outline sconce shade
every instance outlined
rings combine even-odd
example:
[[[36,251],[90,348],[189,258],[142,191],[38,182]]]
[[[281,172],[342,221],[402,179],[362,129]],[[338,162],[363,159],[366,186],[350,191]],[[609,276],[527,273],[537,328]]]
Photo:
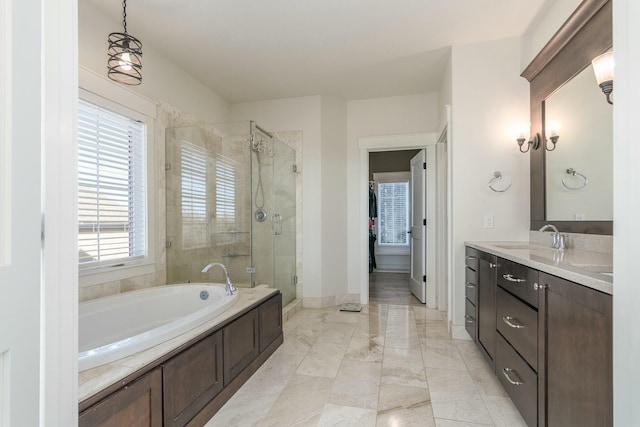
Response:
[[[594,72],[598,85],[608,81],[613,81],[614,75],[614,65],[613,52],[611,51],[600,55],[592,60],[592,64]]]
[[[128,85],[137,85],[141,84],[142,80],[141,70],[142,66],[141,62],[142,58],[142,43],[136,38],[128,34],[127,29],[127,23],[126,0],[123,0],[123,32],[114,32],[109,34],[108,39],[108,76],[111,80]]]
[[[608,103],[613,104],[610,97],[613,90],[614,68],[614,63],[613,52],[609,51],[593,59],[592,64],[597,82],[605,95]]]
[[[108,77],[117,82],[129,85],[137,85],[141,84],[142,78],[141,72],[142,46],[141,42],[136,38],[125,33],[114,32],[109,34],[108,63]]]

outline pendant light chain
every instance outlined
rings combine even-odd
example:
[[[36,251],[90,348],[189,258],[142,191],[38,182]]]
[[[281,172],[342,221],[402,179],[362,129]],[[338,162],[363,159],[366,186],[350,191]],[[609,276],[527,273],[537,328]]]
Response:
[[[126,0],[123,0],[123,22],[124,34],[127,34],[127,27],[126,20],[127,16],[126,7]]]

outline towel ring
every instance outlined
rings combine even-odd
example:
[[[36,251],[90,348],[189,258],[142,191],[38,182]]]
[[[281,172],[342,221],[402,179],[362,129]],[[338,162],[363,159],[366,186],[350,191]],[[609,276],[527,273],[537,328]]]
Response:
[[[578,190],[583,188],[587,185],[588,181],[588,178],[583,174],[579,173],[572,168],[568,168],[566,171],[567,174],[573,176],[573,177],[578,176],[583,179],[583,183],[580,185],[573,187],[567,184],[565,180],[567,178],[562,178],[562,185],[566,188],[570,190]]]
[[[501,182],[504,183],[502,173],[500,171],[496,171],[495,173],[494,171],[493,177],[488,183],[489,188],[493,191],[496,192],[500,193],[505,192],[510,188],[511,188],[512,182],[510,179],[505,188],[500,189],[495,187],[496,184]]]

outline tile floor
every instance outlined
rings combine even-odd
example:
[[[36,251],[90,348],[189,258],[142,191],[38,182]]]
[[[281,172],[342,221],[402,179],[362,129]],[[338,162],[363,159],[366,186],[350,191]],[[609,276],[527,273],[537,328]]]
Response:
[[[449,340],[443,313],[417,305],[402,305],[383,303],[373,303],[364,307],[361,313],[340,312],[338,307],[319,309],[302,309],[284,324],[284,343],[208,423],[205,427],[230,426],[427,426],[450,427],[473,426],[525,426],[522,419],[472,341]]]

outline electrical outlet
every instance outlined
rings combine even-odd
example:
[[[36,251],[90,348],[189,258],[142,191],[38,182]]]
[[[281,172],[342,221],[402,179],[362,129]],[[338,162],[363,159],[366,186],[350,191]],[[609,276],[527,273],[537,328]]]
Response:
[[[494,219],[493,215],[485,215],[484,220],[484,228],[494,228]]]
[[[576,213],[574,219],[579,221],[583,221],[586,220],[586,214],[582,213]]]

